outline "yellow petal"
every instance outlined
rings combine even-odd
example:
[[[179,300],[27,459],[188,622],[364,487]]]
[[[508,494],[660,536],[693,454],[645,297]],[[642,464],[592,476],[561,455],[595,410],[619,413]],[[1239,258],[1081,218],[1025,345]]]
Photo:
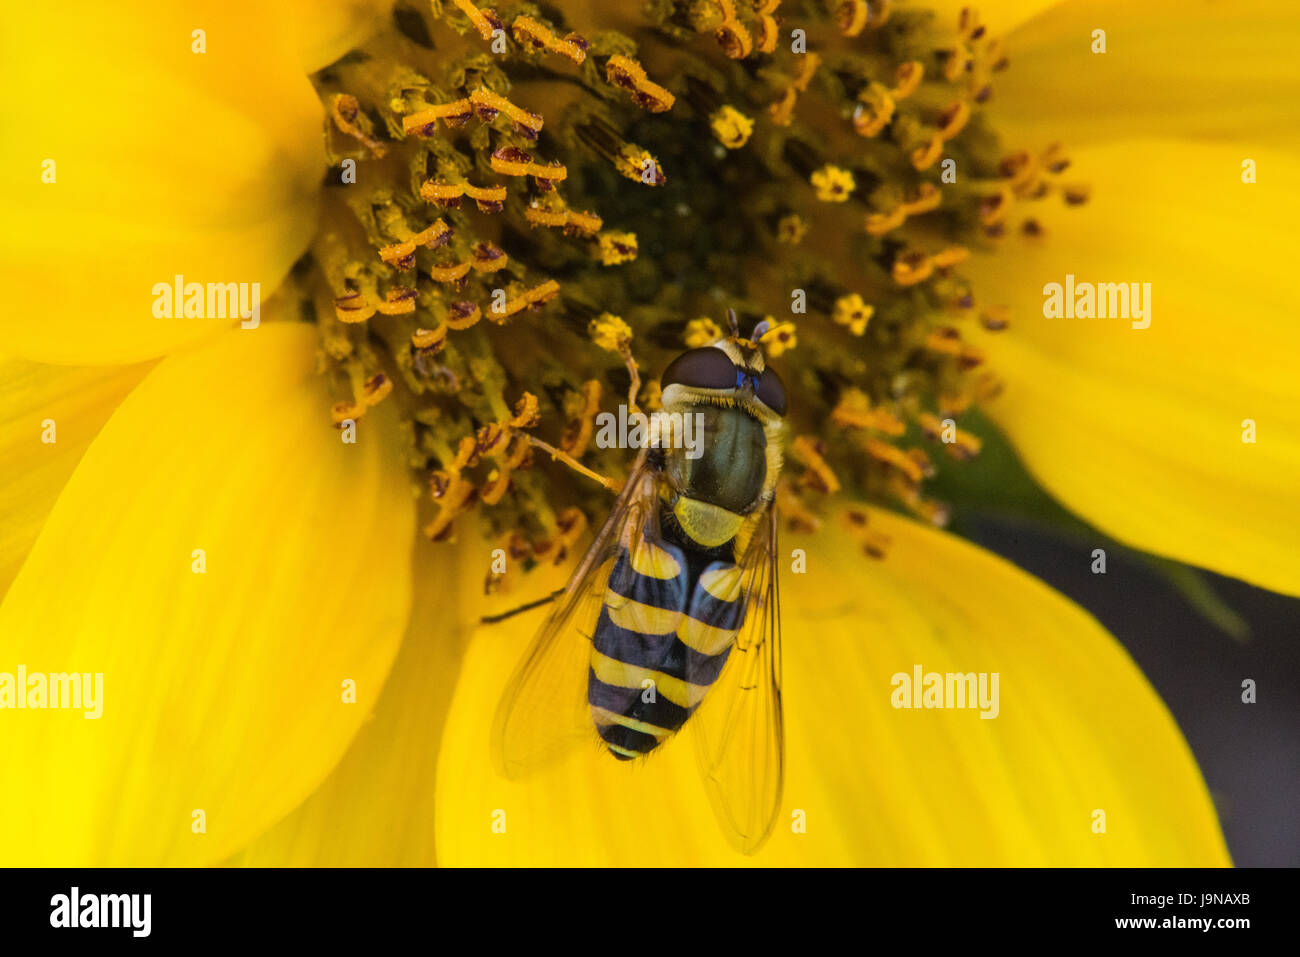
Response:
[[[1013,566],[969,544],[886,513],[872,513],[870,525],[894,538],[886,561],[868,560],[836,522],[815,536],[784,536],[781,550],[806,549],[807,573],[782,575],[788,757],[785,795],[772,839],[752,860],[733,852],[715,823],[694,766],[691,742],[674,738],[647,761],[623,765],[591,747],[533,778],[512,783],[494,775],[488,752],[493,708],[539,614],[482,630],[471,643],[439,754],[437,828],[439,861],[451,865],[548,864],[678,865],[785,864],[868,865],[1222,865],[1229,861],[1202,779],[1172,719],[1125,652],[1083,611]],[[893,677],[920,665],[926,671],[999,673],[999,713],[984,720],[976,710],[912,710],[892,707]],[[1097,810],[1105,811],[1105,834],[1092,830]],[[807,833],[793,832],[802,815]]]
[[[1294,59],[1300,44],[1300,6],[1287,0],[1141,0],[1067,0],[1007,36],[1010,68],[997,76],[991,103],[998,127],[1033,148],[1062,138],[1067,145],[1144,136],[1194,136],[1217,140],[1233,139],[1266,145],[1295,141],[1295,104],[1300,97],[1300,74]],[[1105,30],[1105,53],[1093,53],[1094,30]]]
[[[365,40],[378,29],[391,23],[392,0],[331,0],[323,3],[318,0],[282,0],[295,30],[303,68],[308,74],[327,66]]]
[[[384,682],[405,625],[410,596],[409,554],[414,528],[406,473],[368,417],[355,445],[345,445],[329,423],[329,396],[314,371],[316,332],[308,326],[280,323],[227,334],[203,349],[167,358],[126,399],[82,458],[0,609],[0,672],[102,673],[101,718],[86,719],[82,710],[4,710],[5,759],[0,764],[0,860],[9,865],[196,865],[222,860],[303,800],[343,754],[367,712],[342,700],[345,680],[370,690]]]
[[[415,594],[408,627],[391,674],[383,687],[358,688],[358,706],[371,715],[336,768],[305,802],[229,862],[238,866],[309,867],[431,866],[436,863],[434,829],[436,756],[465,648],[483,610],[483,584],[491,548],[475,539],[468,545],[431,544],[421,538],[415,548],[414,579],[421,583]]]
[[[324,169],[321,106],[301,68],[289,29],[269,5],[208,0],[180,5],[133,0],[113,5],[76,0],[72,3],[15,5],[0,37],[0,79],[6,92],[6,122],[0,126],[0,164],[6,179],[6,227],[0,240],[0,273],[8,304],[0,320],[0,350],[23,358],[70,364],[129,362],[158,355],[230,326],[229,318],[156,318],[154,285],[189,282],[258,284],[264,302],[305,248],[314,227],[316,194]],[[204,30],[205,53],[193,52],[196,30]]]
[[[1034,475],[1062,501],[1105,532],[1135,546],[1291,594],[1300,594],[1300,564],[1293,539],[1300,517],[1294,477],[1300,473],[1300,383],[1294,362],[1300,348],[1291,265],[1287,257],[1300,216],[1299,163],[1282,153],[1258,152],[1259,182],[1241,182],[1241,152],[1229,146],[1147,141],[1075,151],[1072,177],[1093,183],[1091,201],[1068,210],[1055,201],[1035,204],[1033,212],[1047,228],[1046,238],[1028,242],[1014,235],[999,254],[970,264],[982,300],[1012,305],[1011,329],[986,341],[993,368],[1007,380],[1007,389],[991,408]],[[1079,282],[1151,283],[1151,326],[1135,330],[1130,319],[1044,318],[1045,283],[1064,283],[1068,273]],[[1257,442],[1242,442],[1246,419],[1256,422]]]
[[[20,566],[60,491],[93,438],[120,402],[148,371],[147,365],[76,368],[45,365],[0,358],[0,474],[5,477],[0,487],[0,599]]]

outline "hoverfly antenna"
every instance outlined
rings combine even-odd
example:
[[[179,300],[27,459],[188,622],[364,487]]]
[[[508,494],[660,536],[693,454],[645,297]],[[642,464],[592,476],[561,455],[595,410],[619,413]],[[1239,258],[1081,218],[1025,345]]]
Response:
[[[737,315],[735,309],[729,307],[727,311],[727,317],[732,337],[739,338],[739,325]]]
[[[762,338],[771,328],[769,321],[767,319],[763,319],[756,324],[749,338],[753,343],[758,344]]]

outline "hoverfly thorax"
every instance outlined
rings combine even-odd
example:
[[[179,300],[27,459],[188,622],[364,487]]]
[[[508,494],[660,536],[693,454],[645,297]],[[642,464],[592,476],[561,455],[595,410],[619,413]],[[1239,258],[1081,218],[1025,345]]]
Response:
[[[695,455],[688,455],[681,442],[667,443],[662,450],[668,505],[688,542],[710,549],[733,539],[747,517],[770,504],[781,465],[780,441],[786,404],[785,388],[775,371],[767,367],[763,351],[752,341],[732,336],[705,347],[688,350],[670,363],[661,379],[663,409],[671,421],[693,425],[699,443]]]

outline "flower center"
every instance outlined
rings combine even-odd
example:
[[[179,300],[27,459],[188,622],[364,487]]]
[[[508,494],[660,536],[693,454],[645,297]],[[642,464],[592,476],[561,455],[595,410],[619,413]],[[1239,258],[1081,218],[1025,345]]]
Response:
[[[992,331],[1007,326],[1006,310],[979,304],[959,269],[972,246],[993,244],[1015,222],[1035,236],[1043,227],[1015,207],[1057,191],[1078,202],[1085,195],[1054,180],[1068,164],[1060,148],[1003,155],[981,108],[1007,59],[971,10],[952,25],[923,10],[892,10],[888,1],[834,0],[820,17],[798,22],[774,0],[663,0],[644,22],[593,3],[570,4],[574,24],[534,13],[505,16],[469,0],[452,0],[439,20],[399,5],[390,30],[313,77],[330,118],[324,228],[294,275],[342,396],[333,411],[336,423],[356,422],[380,401],[399,407],[415,472],[427,482],[425,531],[442,540],[478,517],[524,560],[559,559],[611,501],[598,482],[574,481],[572,468],[614,487],[630,458],[627,450],[594,448],[592,418],[622,402],[654,410],[658,401],[657,375],[678,351],[717,339],[726,309],[736,308],[744,331],[768,319],[763,344],[788,384],[792,459],[778,502],[791,521],[815,527],[821,498],[844,488],[853,498],[895,504],[940,524],[947,511],[922,492],[937,450],[960,462],[980,449],[956,420],[1000,385],[961,330],[976,321]],[[863,527],[864,548],[878,555],[886,544]]]

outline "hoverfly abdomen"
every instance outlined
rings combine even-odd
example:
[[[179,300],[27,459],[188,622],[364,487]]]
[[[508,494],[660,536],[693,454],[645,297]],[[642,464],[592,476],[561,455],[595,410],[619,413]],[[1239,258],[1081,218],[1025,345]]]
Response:
[[[744,617],[739,568],[733,562],[711,561],[669,543],[653,545],[642,541],[636,548],[637,558],[625,550],[618,556],[594,632],[588,683],[588,703],[598,732],[613,756],[624,760],[648,753],[681,728],[722,670]],[[653,559],[644,557],[653,548]]]

